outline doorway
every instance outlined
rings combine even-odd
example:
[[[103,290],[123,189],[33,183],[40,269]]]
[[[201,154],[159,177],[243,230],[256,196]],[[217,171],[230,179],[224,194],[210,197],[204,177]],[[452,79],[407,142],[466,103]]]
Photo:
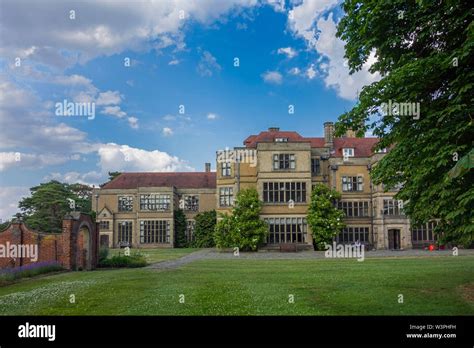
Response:
[[[400,248],[400,230],[398,229],[389,229],[388,232],[389,249],[394,250],[399,250]]]

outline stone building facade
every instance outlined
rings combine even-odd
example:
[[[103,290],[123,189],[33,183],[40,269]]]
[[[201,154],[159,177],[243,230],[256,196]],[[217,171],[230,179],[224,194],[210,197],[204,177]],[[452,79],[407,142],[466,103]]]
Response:
[[[206,164],[206,171],[198,173],[124,173],[95,192],[94,209],[98,209],[98,219],[100,226],[101,243],[111,246],[129,245],[142,247],[151,246],[173,247],[173,209],[183,208],[188,220],[188,234],[191,239],[195,213],[215,209],[220,213],[230,213],[238,190],[252,187],[256,188],[263,203],[261,216],[269,225],[268,247],[291,243],[312,246],[311,232],[306,219],[312,188],[320,182],[341,192],[342,198],[338,204],[346,215],[346,227],[335,240],[341,243],[364,242],[369,248],[386,249],[401,249],[424,246],[434,242],[433,225],[429,224],[418,229],[411,229],[409,220],[403,213],[403,203],[393,199],[396,191],[384,192],[383,187],[372,184],[370,176],[371,169],[385,155],[385,151],[375,152],[376,138],[357,138],[350,130],[344,137],[334,138],[334,124],[327,121],[324,125],[324,137],[304,137],[295,132],[271,128],[256,135],[251,135],[243,141],[243,146],[216,152],[216,172],[210,172],[210,164]]]

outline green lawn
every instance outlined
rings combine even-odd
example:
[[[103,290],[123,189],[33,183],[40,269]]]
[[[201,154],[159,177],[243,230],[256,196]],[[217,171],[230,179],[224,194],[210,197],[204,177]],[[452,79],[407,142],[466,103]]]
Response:
[[[158,249],[156,248],[152,249],[148,249],[131,249],[131,255],[138,252],[144,255],[148,263],[154,263],[159,262],[176,259],[198,250],[194,248],[172,248],[168,249],[166,248]],[[124,255],[124,249],[120,249],[109,249],[109,257],[120,254]]]
[[[319,259],[309,260],[247,260],[239,259],[195,261],[177,269],[161,270],[141,269],[102,270],[89,272],[71,272],[27,280],[0,289],[0,314],[9,315],[341,315],[474,315],[474,256],[456,257],[366,259],[363,263],[352,260]],[[70,294],[75,294],[76,304],[69,303]],[[403,294],[404,304],[398,304],[398,294]],[[179,303],[179,294],[185,294],[185,303]],[[291,304],[288,300],[290,294],[294,295],[295,303]]]

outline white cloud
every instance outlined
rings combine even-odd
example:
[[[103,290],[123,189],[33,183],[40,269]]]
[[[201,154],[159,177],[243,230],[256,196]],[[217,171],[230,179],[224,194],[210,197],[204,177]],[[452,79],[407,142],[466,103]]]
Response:
[[[50,0],[39,3],[19,1],[5,1],[1,3],[0,20],[2,24],[2,44],[0,55],[11,58],[27,56],[30,61],[44,62],[57,67],[71,66],[77,62],[84,62],[99,56],[116,54],[126,50],[141,51],[162,45],[175,45],[182,48],[184,44],[181,29],[191,20],[206,24],[218,20],[228,13],[237,11],[243,8],[258,5],[258,0],[235,0],[217,1],[205,0],[139,1],[130,6],[130,2],[100,0],[89,2],[75,2],[73,7],[76,12],[76,20],[69,19],[70,3]],[[180,10],[187,16],[186,20],[180,19]]]
[[[85,133],[64,123],[55,123],[54,120],[59,120],[47,109],[47,105],[40,100],[34,93],[29,90],[23,89],[8,81],[5,81],[0,78],[0,123],[2,126],[2,135],[0,148],[9,149],[16,147],[26,148],[29,147],[40,153],[71,152],[83,152],[87,146]]]
[[[122,99],[121,94],[117,91],[105,91],[107,92],[100,93],[96,101],[97,106],[98,105],[113,105],[120,104]]]
[[[121,110],[120,106],[106,106],[102,111],[102,113],[109,115],[115,116],[119,118],[122,118],[126,116],[127,114],[123,111]]]
[[[294,57],[299,53],[291,47],[287,47],[285,48],[279,48],[277,52],[278,54],[282,54],[286,55],[290,59]]]
[[[290,69],[289,73],[292,75],[298,75],[302,72],[301,71],[298,67],[293,67],[295,68]]]
[[[268,83],[277,84],[281,84],[282,82],[282,76],[279,72],[275,71],[268,71],[263,74],[262,75],[264,81]]]
[[[6,220],[10,220],[16,213],[20,211],[18,207],[18,203],[22,198],[30,196],[30,192],[28,187],[18,186],[4,186],[0,188],[0,202],[3,202],[0,206],[0,218],[5,221]]]
[[[80,159],[80,155],[76,154],[70,156],[56,153],[35,154],[33,153],[9,152],[0,152],[0,171],[3,171],[13,167],[18,167],[31,169],[35,169],[42,168],[46,166],[51,166],[63,164],[67,162]]]
[[[273,7],[273,9],[277,12],[284,12],[285,10],[285,0],[266,0],[266,1],[269,5]]]
[[[127,118],[129,124],[131,128],[136,129],[140,128],[139,127],[138,122],[138,118],[134,117],[135,116],[130,116],[129,118],[128,116],[128,120]]]
[[[327,87],[335,89],[338,95],[342,98],[350,100],[356,99],[362,87],[376,81],[381,77],[377,74],[371,74],[368,69],[376,57],[372,54],[368,61],[359,71],[350,76],[346,59],[344,57],[344,42],[336,37],[337,25],[333,19],[333,15],[331,12],[325,20],[322,15],[339,3],[337,0],[324,0],[318,1],[304,0],[292,9],[288,21],[289,25],[294,34],[304,38],[309,48],[316,50],[327,63],[323,63],[319,65],[321,75]],[[311,66],[306,72],[307,78],[311,79],[320,74]]]
[[[172,129],[168,127],[164,127],[162,130],[163,135],[165,136],[169,136],[173,135],[173,131]]]
[[[202,76],[206,76],[208,77],[212,76],[214,72],[218,72],[221,70],[221,66],[218,64],[216,59],[210,52],[206,51],[205,50],[202,54],[202,55],[198,64],[197,69],[198,73]]]
[[[110,171],[163,172],[186,171],[191,171],[195,170],[177,157],[158,150],[149,151],[131,147],[127,145],[120,145],[112,143],[102,144],[98,150],[99,159],[99,164],[103,173]]]
[[[375,56],[373,52],[368,61],[363,66],[361,70],[350,75],[347,61],[344,57],[344,42],[335,37],[337,29],[336,23],[332,20],[332,12],[326,20],[323,18],[319,19],[317,24],[320,31],[320,35],[315,45],[316,50],[324,56],[328,58],[328,63],[324,70],[326,74],[324,81],[326,86],[334,88],[340,97],[350,100],[356,99],[363,86],[368,85],[380,79],[379,73],[373,74],[368,71],[371,65],[375,60]]]
[[[91,186],[98,186],[104,182],[105,182],[107,178],[105,174],[100,172],[92,171],[84,173],[80,173],[75,171],[63,173],[55,172],[51,173],[43,178],[44,181],[48,181],[55,180],[60,182],[67,183],[71,184],[78,183]]]
[[[208,113],[207,115],[207,119],[210,120],[214,120],[218,118],[218,115],[214,113]]]
[[[307,77],[307,78],[311,80],[312,79],[317,75],[315,70],[314,68],[314,64],[311,64],[309,68],[307,69],[305,74]]]

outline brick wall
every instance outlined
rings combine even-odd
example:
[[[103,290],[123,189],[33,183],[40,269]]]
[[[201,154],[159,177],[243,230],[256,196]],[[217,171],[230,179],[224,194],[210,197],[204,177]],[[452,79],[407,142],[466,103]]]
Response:
[[[6,230],[0,232],[0,268],[17,267],[39,262],[56,261],[60,263],[64,268],[72,270],[79,269],[94,269],[98,261],[98,228],[89,215],[74,213],[63,220],[63,224],[62,233],[44,233],[32,230],[21,221],[16,221],[9,225]],[[37,248],[37,255],[13,255],[6,253],[12,246],[17,249],[20,246]],[[36,256],[36,260],[31,257]],[[85,234],[89,234],[87,238]]]

